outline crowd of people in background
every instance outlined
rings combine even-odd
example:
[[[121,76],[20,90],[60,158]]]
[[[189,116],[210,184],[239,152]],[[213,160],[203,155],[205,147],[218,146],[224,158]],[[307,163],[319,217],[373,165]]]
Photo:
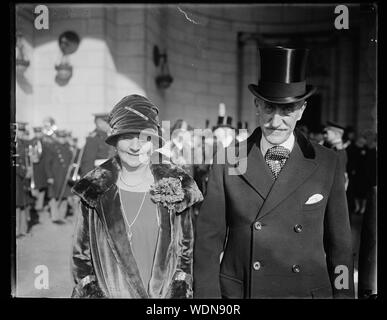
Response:
[[[29,234],[33,226],[40,223],[42,217],[47,217],[51,222],[59,225],[73,222],[73,217],[78,214],[80,199],[71,192],[71,187],[82,177],[115,154],[114,148],[106,144],[105,140],[109,133],[108,113],[94,114],[95,128],[87,137],[84,145],[79,147],[77,138],[73,137],[70,131],[57,128],[54,119],[49,117],[44,120],[42,126],[33,128],[33,135],[29,132],[27,123],[17,123],[15,140],[16,194],[16,238],[22,238]],[[356,217],[362,217],[363,222],[361,235],[359,269],[359,283],[365,281],[366,285],[371,282],[365,278],[376,274],[376,261],[372,262],[376,257],[376,133],[370,130],[358,133],[351,126],[345,127],[328,121],[325,126],[311,129],[301,123],[297,129],[312,141],[340,153],[341,164],[344,168],[350,222]],[[217,150],[228,147],[232,141],[244,141],[250,134],[247,123],[239,122],[237,126],[233,126],[231,117],[226,117],[221,104],[217,124],[210,128],[210,121],[206,120],[205,129],[212,135],[195,139],[194,127],[185,120],[179,119],[171,127],[171,137],[162,148],[168,151],[171,160],[193,177],[203,195],[206,195],[209,172]],[[194,205],[193,225],[194,225],[202,203]],[[368,294],[359,292],[359,296]],[[361,277],[361,271],[365,276]]]
[[[28,234],[34,224],[39,223],[39,219],[44,213],[48,213],[52,222],[56,224],[64,224],[72,219],[79,206],[79,198],[72,194],[71,188],[78,179],[106,159],[112,155],[111,148],[103,142],[106,137],[108,128],[106,114],[95,114],[96,129],[86,138],[86,143],[81,149],[78,145],[78,139],[72,136],[71,131],[58,129],[54,119],[50,117],[43,120],[42,126],[33,127],[33,135],[28,129],[28,122],[18,122],[16,128],[15,142],[16,192],[16,237],[20,238]]]
[[[27,123],[18,122],[17,126],[16,147],[16,236],[21,237],[27,234],[33,225],[39,223],[39,216],[44,212],[48,212],[53,223],[64,224],[73,216],[79,205],[79,199],[71,193],[71,187],[81,177],[114,155],[114,148],[105,143],[109,130],[107,113],[94,114],[95,129],[89,134],[83,147],[78,147],[78,139],[72,136],[71,131],[58,129],[53,118],[47,117],[43,122],[42,126],[33,128],[33,136],[27,128]],[[347,198],[350,215],[361,215],[365,213],[370,190],[376,185],[376,135],[371,129],[357,134],[352,126],[344,127],[328,121],[325,126],[309,129],[304,123],[297,128],[312,141],[332,149],[340,154],[346,174]],[[204,127],[212,133],[212,137],[194,139],[194,129],[186,120],[178,119],[171,128],[171,138],[163,148],[169,150],[172,161],[180,166],[193,176],[204,196],[209,172],[213,159],[207,155],[214,155],[219,147],[228,147],[233,140],[243,141],[248,138],[249,133],[247,123],[238,122],[237,126],[233,126],[231,117],[225,115],[224,107],[221,103],[216,125],[210,128],[208,119]]]

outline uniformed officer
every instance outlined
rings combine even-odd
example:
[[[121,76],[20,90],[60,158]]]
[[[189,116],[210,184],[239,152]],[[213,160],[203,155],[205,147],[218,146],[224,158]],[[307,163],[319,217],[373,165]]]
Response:
[[[64,223],[64,219],[66,215],[68,203],[67,197],[71,196],[71,191],[67,181],[69,168],[73,161],[73,154],[67,141],[67,133],[63,130],[57,130],[55,140],[51,145],[47,161],[45,161],[45,168],[49,185],[49,191],[51,218],[54,223]]]
[[[56,129],[57,131],[56,120],[51,117],[47,117],[43,119],[43,132],[46,137],[54,137],[55,133]]]
[[[38,126],[33,128],[34,134],[34,138],[30,141],[33,153],[33,174],[36,200],[35,204],[35,208],[38,212],[43,210],[45,193],[46,193],[48,187],[46,174],[44,164],[47,153],[47,149],[46,142],[43,141],[43,128]]]
[[[33,200],[30,194],[30,180],[32,172],[28,152],[28,148],[29,144],[28,139],[28,133],[26,128],[27,122],[17,122],[16,156],[15,154],[16,162],[16,175],[15,179],[16,195],[16,237],[20,237],[26,235],[28,228],[30,206]]]
[[[108,122],[109,113],[94,113],[94,119],[96,127],[89,135],[86,139],[81,162],[80,171],[81,177],[109,158],[114,155],[114,148],[105,143],[106,138],[110,129]]]
[[[73,159],[69,169],[68,180],[68,185],[70,188],[77,182],[80,177],[77,173],[77,168],[79,165],[81,155],[81,151],[78,147],[78,139],[72,136],[72,131],[66,131],[66,141],[73,155]],[[66,218],[68,218],[75,215],[79,208],[79,197],[72,194],[67,197],[68,207]]]

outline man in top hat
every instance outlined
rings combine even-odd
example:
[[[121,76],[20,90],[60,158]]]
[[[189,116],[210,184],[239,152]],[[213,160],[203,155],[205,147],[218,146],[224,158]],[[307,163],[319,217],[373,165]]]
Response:
[[[308,140],[304,135],[295,129],[296,124],[301,118],[306,106],[306,99],[315,92],[315,87],[306,84],[305,73],[307,50],[277,47],[260,49],[261,65],[261,75],[258,85],[250,84],[249,89],[254,94],[259,126],[242,145],[241,155],[248,155],[238,161],[247,161],[247,169],[238,175],[228,175],[231,164],[214,164],[209,179],[207,193],[196,222],[196,232],[194,252],[194,297],[201,298],[325,298],[353,297],[353,279],[351,235],[344,184],[344,175],[336,153]]]
[[[248,128],[248,123],[246,122],[242,123],[240,120],[238,123],[238,131],[237,129],[238,134],[237,134],[236,138],[239,142],[243,141],[247,139],[249,135]]]
[[[93,115],[96,127],[89,135],[86,139],[86,141],[83,152],[80,169],[80,173],[82,176],[89,172],[112,156],[114,152],[114,148],[105,143],[109,130],[108,118],[109,114],[107,113],[97,113]]]
[[[312,127],[309,134],[309,139],[314,142],[319,144],[322,145],[324,144],[324,126],[322,125],[318,125]]]
[[[232,125],[232,117],[228,116],[226,118],[226,123],[224,123],[224,117],[218,117],[218,122],[216,126],[213,129],[213,133],[216,138],[217,142],[220,142],[224,148],[227,148],[235,138],[236,134],[235,133],[235,129]],[[223,121],[219,124],[219,119]]]

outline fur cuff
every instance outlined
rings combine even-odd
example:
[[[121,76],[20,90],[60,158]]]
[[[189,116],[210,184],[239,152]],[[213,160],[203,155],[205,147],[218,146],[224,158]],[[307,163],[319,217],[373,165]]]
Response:
[[[84,278],[74,287],[72,294],[72,298],[101,298],[105,297],[102,291],[99,287],[95,279],[95,276],[88,276]]]
[[[166,298],[177,299],[186,299],[193,298],[192,283],[192,276],[184,272],[177,272],[173,278],[173,279],[169,288],[168,291]]]

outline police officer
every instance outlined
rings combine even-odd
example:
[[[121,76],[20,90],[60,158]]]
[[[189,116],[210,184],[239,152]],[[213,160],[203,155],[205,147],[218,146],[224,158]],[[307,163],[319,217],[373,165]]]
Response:
[[[16,156],[16,175],[15,179],[16,191],[16,237],[18,238],[27,235],[29,216],[30,206],[32,202],[32,198],[30,195],[30,189],[31,167],[29,167],[28,150],[28,135],[26,127],[27,123],[25,122],[18,122],[17,125]]]
[[[57,130],[55,140],[51,145],[51,150],[45,163],[47,178],[49,185],[49,191],[51,218],[54,223],[62,224],[66,215],[68,206],[67,197],[71,196],[70,188],[67,183],[67,174],[70,166],[73,160],[73,154],[67,141],[67,133],[63,130]]]
[[[94,115],[95,119],[94,119],[96,127],[89,135],[86,139],[86,144],[85,144],[82,158],[81,162],[80,171],[81,177],[112,156],[113,156],[114,150],[112,147],[105,143],[105,140],[110,129],[108,122],[108,113],[96,113]]]
[[[47,183],[47,178],[44,165],[45,160],[47,153],[47,149],[46,142],[43,141],[43,132],[42,127],[33,127],[34,134],[34,138],[30,142],[33,149],[33,154],[34,158],[33,165],[33,172],[34,182],[36,193],[36,199],[35,208],[38,212],[43,210],[45,193],[46,193],[48,184]]]

